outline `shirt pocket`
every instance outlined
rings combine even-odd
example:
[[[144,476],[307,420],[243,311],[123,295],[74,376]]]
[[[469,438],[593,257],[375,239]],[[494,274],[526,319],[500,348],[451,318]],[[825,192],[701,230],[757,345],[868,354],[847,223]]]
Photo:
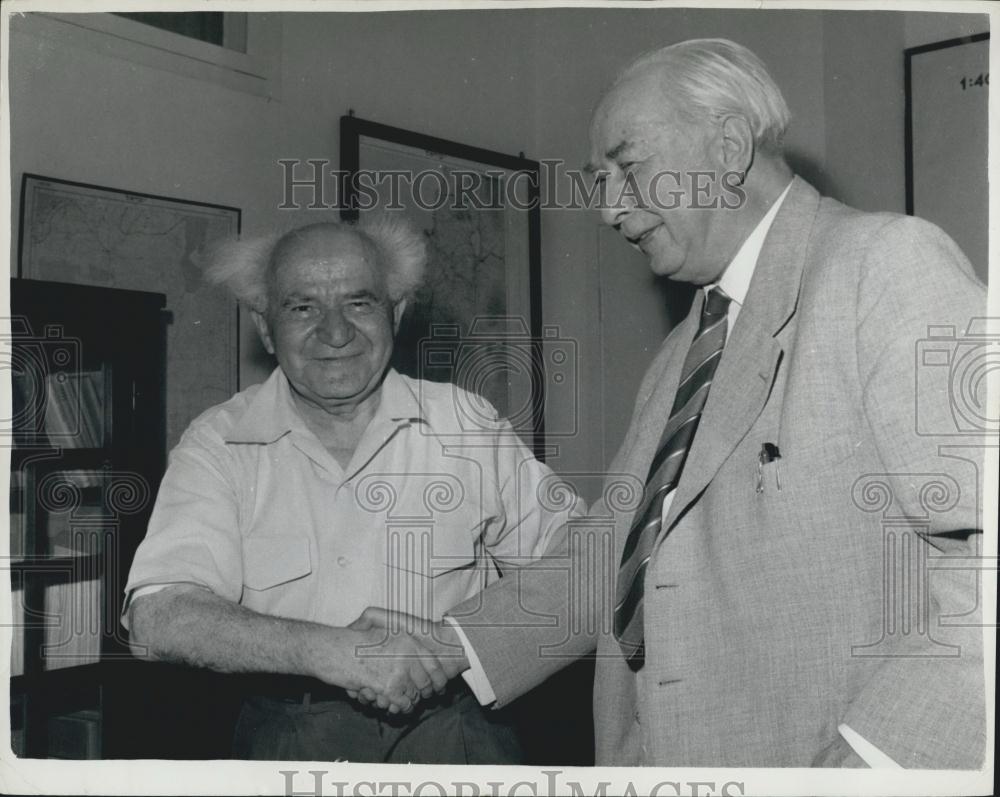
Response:
[[[468,526],[438,522],[432,527],[401,527],[390,529],[387,535],[383,561],[387,568],[406,571],[428,578],[434,578],[457,569],[470,567],[476,561],[476,553],[472,530]]]
[[[437,523],[434,528],[395,530],[389,534],[385,560],[385,594],[380,597],[380,603],[391,609],[438,621],[446,610],[482,590],[481,576],[476,565],[477,558],[473,530],[467,526]]]
[[[244,587],[254,591],[264,591],[308,576],[312,571],[309,541],[306,537],[291,535],[257,535],[243,539],[244,575]]]

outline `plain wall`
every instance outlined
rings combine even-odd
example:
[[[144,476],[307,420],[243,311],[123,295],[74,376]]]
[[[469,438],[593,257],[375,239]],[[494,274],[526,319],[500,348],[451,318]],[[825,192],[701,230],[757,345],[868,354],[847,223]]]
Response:
[[[866,209],[902,210],[902,47],[946,27],[971,26],[957,15],[846,12],[575,8],[552,9],[279,15],[283,45],[281,97],[271,100],[32,34],[30,24],[15,25],[10,47],[13,203],[15,220],[21,174],[26,171],[70,180],[241,207],[245,234],[265,232],[282,219],[280,158],[339,160],[338,118],[352,108],[358,116],[465,143],[537,159],[559,158],[577,166],[586,160],[589,113],[614,74],[640,51],[694,36],[726,36],[747,45],[764,58],[794,113],[788,142],[793,165],[822,189]],[[577,436],[557,440],[552,464],[558,471],[584,474],[603,472],[622,438],[640,376],[671,324],[664,304],[677,303],[677,286],[655,285],[643,262],[612,234],[600,232],[594,211],[552,210],[542,214],[542,276],[543,320],[577,343],[580,390],[576,407],[552,401],[546,409],[549,428],[578,427]],[[248,324],[242,324],[241,385],[261,380],[267,372]],[[592,499],[595,479],[579,479]]]
[[[989,31],[989,17],[983,14],[923,13],[917,12],[904,12],[904,41],[907,48],[973,35]]]

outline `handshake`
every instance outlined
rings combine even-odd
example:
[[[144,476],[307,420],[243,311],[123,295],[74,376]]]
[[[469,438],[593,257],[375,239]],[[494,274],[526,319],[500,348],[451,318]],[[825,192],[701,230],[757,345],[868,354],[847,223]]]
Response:
[[[373,704],[393,714],[411,712],[420,700],[445,692],[448,681],[470,667],[455,628],[443,622],[434,622],[403,613],[369,606],[348,628],[354,642],[352,676],[343,685],[350,696],[365,705]]]

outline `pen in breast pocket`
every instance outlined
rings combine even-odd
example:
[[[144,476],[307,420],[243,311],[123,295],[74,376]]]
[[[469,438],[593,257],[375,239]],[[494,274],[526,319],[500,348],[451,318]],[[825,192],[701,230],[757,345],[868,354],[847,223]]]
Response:
[[[763,476],[763,465],[775,462],[781,458],[778,447],[774,444],[766,441],[762,446],[758,459],[758,472],[757,493],[761,493],[764,489]],[[779,492],[781,489],[777,465],[774,468],[776,488]]]

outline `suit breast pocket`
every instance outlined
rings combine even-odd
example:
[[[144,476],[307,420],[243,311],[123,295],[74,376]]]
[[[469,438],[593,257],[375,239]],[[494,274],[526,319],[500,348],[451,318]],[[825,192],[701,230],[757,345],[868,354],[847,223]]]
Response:
[[[754,495],[753,500],[756,510],[756,524],[759,530],[772,541],[784,535],[807,541],[814,533],[827,533],[845,523],[845,514],[851,509],[851,482],[858,475],[853,441],[845,435],[831,437],[820,444],[804,448],[791,442],[783,444],[780,457],[765,463],[755,462],[753,468]]]

